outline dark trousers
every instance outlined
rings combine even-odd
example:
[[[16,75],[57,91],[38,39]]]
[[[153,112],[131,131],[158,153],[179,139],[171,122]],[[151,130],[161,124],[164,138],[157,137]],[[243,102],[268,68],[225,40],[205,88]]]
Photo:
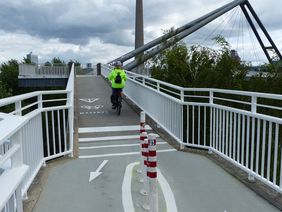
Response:
[[[116,104],[116,100],[119,93],[122,92],[123,89],[121,88],[112,88],[111,102],[112,104]]]

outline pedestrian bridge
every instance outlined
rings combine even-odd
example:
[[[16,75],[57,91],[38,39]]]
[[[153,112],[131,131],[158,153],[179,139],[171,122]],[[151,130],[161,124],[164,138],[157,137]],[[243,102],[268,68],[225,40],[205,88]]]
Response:
[[[145,211],[142,206],[147,198],[138,193],[141,185],[138,181],[139,176],[135,171],[139,166],[135,164],[140,160],[139,135],[139,113],[142,109],[146,114],[146,131],[157,134],[159,197],[159,211],[281,211],[282,200],[281,107],[282,95],[215,89],[183,88],[131,72],[127,72],[128,78],[121,116],[117,116],[109,104],[110,86],[103,77],[109,73],[111,66],[101,65],[101,76],[93,75],[76,76],[72,67],[66,90],[42,91],[29,93],[0,100],[0,177],[0,211],[22,211],[26,211]],[[98,175],[89,181],[89,175],[92,171]]]

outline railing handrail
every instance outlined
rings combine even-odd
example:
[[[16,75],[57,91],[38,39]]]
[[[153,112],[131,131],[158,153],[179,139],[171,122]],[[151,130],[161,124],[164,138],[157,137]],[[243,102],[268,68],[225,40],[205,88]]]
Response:
[[[9,181],[10,184],[3,188],[5,195],[0,195],[0,211],[8,205],[16,203],[16,211],[22,211],[21,206],[22,197],[28,189],[43,163],[47,160],[63,156],[73,154],[73,107],[74,99],[74,64],[72,67],[67,86],[65,90],[58,90],[38,91],[11,97],[0,99],[0,107],[10,106],[7,109],[14,111],[6,113],[1,113],[0,126],[2,132],[0,138],[0,165],[10,162],[7,168],[4,168],[4,172],[0,174],[1,183],[3,183],[7,177],[14,173],[19,173],[19,177],[13,181]],[[51,99],[44,99],[45,95],[60,95],[58,98],[56,96]],[[47,153],[44,151],[43,142],[47,147]],[[48,137],[43,139],[43,130]],[[25,101],[31,98],[35,98],[31,102]],[[48,103],[58,102],[57,106]],[[49,136],[50,127],[53,134]],[[68,96],[66,97],[61,97],[61,93]],[[50,142],[53,150],[50,152]],[[55,134],[55,127],[59,132]],[[2,129],[7,131],[3,133]],[[22,111],[26,111],[24,115]]]
[[[282,109],[281,105],[282,101],[282,95],[256,92],[211,88],[185,88],[164,82],[131,72],[127,72],[128,80],[127,85],[124,90],[125,95],[137,105],[182,146],[196,147],[208,150],[217,154],[247,172],[249,179],[256,178],[278,191],[282,194],[282,169],[279,167],[282,159],[277,156],[281,155],[282,150],[280,146],[282,135],[281,131],[282,127]],[[102,65],[102,75],[107,76],[112,67],[106,65]],[[155,101],[146,101],[150,97]],[[136,88],[141,91],[135,92]]]

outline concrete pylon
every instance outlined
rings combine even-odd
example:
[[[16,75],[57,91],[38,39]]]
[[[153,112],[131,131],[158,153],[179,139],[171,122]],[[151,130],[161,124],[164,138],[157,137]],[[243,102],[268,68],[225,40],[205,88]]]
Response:
[[[144,34],[143,17],[143,0],[136,0],[136,11],[135,28],[135,49],[144,45]],[[136,72],[140,74],[143,74],[144,67],[144,63],[142,63],[136,68]],[[137,60],[141,60],[144,54],[145,53],[140,53],[134,58]]]

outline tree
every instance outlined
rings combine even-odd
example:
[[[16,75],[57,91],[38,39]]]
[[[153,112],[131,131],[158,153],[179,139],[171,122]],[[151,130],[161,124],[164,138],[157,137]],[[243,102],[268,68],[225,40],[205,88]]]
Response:
[[[31,60],[30,59],[26,57],[27,58],[23,58],[23,64],[32,64]]]
[[[242,89],[242,82],[245,78],[247,70],[247,66],[231,56],[231,48],[228,42],[222,37],[219,36],[214,38],[221,49],[216,50],[196,45],[189,48],[182,42],[178,42],[169,48],[161,52],[150,61],[152,65],[152,77],[174,84],[186,87],[210,87],[219,88]]]
[[[5,86],[0,80],[0,99],[5,98],[11,96],[11,91],[5,87]]]
[[[60,61],[62,60],[58,57],[54,57],[52,60],[53,67],[54,66],[65,66],[66,65],[64,61]]]
[[[18,87],[18,76],[19,72],[18,68],[18,64],[17,60],[13,60],[13,59],[7,62],[2,64],[0,70],[0,81],[2,82],[1,85],[9,92],[7,93],[11,92],[12,95],[16,95],[20,94],[20,91]]]

